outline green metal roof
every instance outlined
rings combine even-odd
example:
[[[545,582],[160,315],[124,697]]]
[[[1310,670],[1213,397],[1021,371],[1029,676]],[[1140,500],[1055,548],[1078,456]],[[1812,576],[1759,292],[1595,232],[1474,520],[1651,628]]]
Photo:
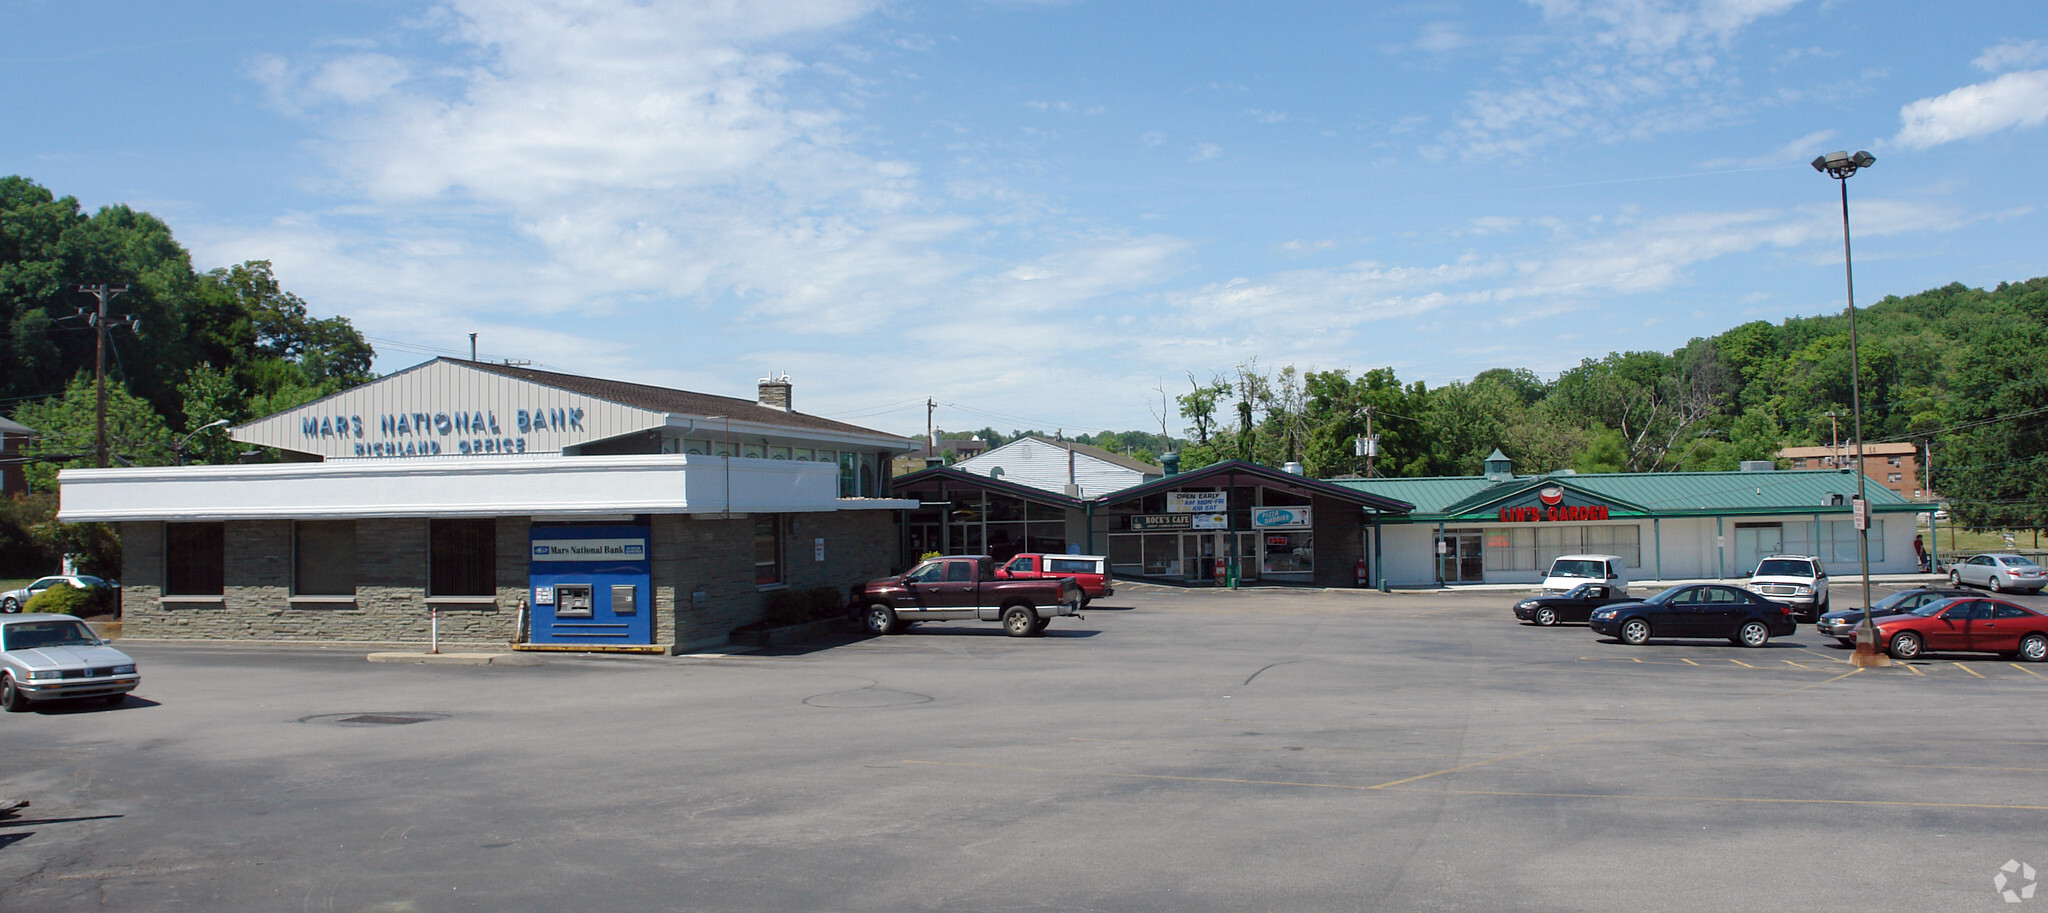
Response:
[[[1849,471],[1831,469],[1751,472],[1566,473],[1527,477],[1496,483],[1481,477],[1390,478],[1332,480],[1332,484],[1406,501],[1417,506],[1409,519],[1419,521],[1478,516],[1460,512],[1495,502],[1543,483],[1556,482],[1612,502],[1632,515],[1655,517],[1687,516],[1848,513],[1847,499],[1855,494],[1856,478]],[[1882,486],[1866,483],[1866,494],[1873,512],[1907,512],[1929,509]],[[1832,494],[1843,496],[1844,506],[1823,506]]]

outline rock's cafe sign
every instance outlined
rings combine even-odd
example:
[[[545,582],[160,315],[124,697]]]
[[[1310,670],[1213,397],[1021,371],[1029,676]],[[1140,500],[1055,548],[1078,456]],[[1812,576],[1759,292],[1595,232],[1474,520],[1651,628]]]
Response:
[[[1537,491],[1539,505],[1503,507],[1498,510],[1499,521],[1505,523],[1536,522],[1574,522],[1603,521],[1609,519],[1609,508],[1604,505],[1566,505],[1562,503],[1564,491],[1560,486],[1547,486]]]

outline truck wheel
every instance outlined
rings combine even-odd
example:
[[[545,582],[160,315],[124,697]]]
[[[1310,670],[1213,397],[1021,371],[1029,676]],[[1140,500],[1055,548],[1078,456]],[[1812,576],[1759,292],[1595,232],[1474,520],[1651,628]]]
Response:
[[[1034,623],[1031,634],[1035,635],[1042,634],[1050,624],[1052,618],[1040,618]]]
[[[1013,605],[1005,610],[1002,620],[1005,631],[1009,636],[1018,637],[1031,636],[1041,631],[1036,613],[1029,606]]]
[[[882,635],[894,633],[899,629],[899,622],[896,614],[891,607],[881,603],[876,603],[869,606],[863,617],[864,627],[873,634]]]

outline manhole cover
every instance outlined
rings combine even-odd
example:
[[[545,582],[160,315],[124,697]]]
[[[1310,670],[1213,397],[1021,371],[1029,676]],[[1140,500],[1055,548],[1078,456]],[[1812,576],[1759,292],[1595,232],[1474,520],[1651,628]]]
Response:
[[[394,726],[447,719],[448,714],[433,712],[353,712],[316,715],[302,718],[297,722],[352,726]]]

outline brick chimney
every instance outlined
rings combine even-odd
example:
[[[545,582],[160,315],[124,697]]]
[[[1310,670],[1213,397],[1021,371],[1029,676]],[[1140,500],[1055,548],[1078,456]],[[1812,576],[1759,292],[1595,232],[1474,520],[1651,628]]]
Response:
[[[758,403],[764,406],[792,412],[792,386],[789,376],[785,375],[766,377],[758,380]]]

